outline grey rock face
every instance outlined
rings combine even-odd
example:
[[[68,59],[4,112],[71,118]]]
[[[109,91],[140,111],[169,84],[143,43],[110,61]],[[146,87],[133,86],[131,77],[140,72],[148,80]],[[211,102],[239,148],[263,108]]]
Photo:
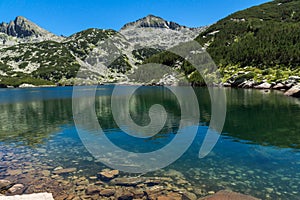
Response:
[[[174,22],[170,22],[158,17],[152,15],[148,15],[148,16],[134,22],[129,23],[122,27],[120,33],[125,36],[127,40],[137,48],[147,47],[163,49],[167,49],[171,47],[175,46],[183,42],[186,42],[192,40],[202,32],[206,29],[206,27],[196,28],[189,28],[185,26],[182,26]]]
[[[20,38],[23,38],[31,36],[39,37],[45,35],[51,34],[51,33],[41,28],[35,24],[23,17],[19,16],[20,17],[16,17],[16,19],[8,24],[3,22],[4,23],[0,24],[0,32],[6,33],[8,35]]]
[[[166,28],[174,30],[179,30],[182,28],[187,28],[184,26],[182,26],[174,22],[170,22],[163,19],[159,17],[153,15],[149,15],[145,17],[134,22],[129,23],[124,26],[123,26],[121,30],[125,29],[129,27],[134,26],[137,28]]]
[[[55,35],[44,29],[27,19],[21,16],[17,16],[16,19],[8,23],[2,22],[0,25],[0,33],[2,33],[2,35],[0,38],[0,45],[12,46],[18,43],[30,43],[39,42],[47,40],[57,41],[61,41],[63,38]],[[3,34],[5,35],[7,36],[3,36]]]

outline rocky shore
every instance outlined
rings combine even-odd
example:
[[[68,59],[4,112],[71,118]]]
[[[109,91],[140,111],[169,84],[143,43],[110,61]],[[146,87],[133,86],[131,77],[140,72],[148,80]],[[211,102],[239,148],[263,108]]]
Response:
[[[81,174],[81,170],[74,167],[66,168],[59,166],[54,166],[39,159],[37,154],[29,154],[28,150],[22,149],[17,154],[7,147],[0,155],[0,197],[19,195],[41,193],[52,193],[55,200],[84,200],[89,199],[94,200],[98,199],[111,200],[115,199],[120,200],[131,200],[135,199],[152,200],[206,200],[241,199],[256,200],[256,198],[229,191],[208,191],[198,186],[194,186],[179,172],[175,170],[171,170],[164,176],[153,176],[135,175],[122,173],[117,170],[107,169],[103,169],[99,172],[91,176],[85,176]]]
[[[298,97],[299,99],[300,95],[300,85],[299,80],[300,82],[300,77],[296,76],[290,76],[287,81],[267,82],[267,80],[260,81],[256,81],[252,79],[247,79],[247,74],[245,74],[241,72],[243,74],[239,74],[226,81],[226,82],[222,84],[225,87],[239,88],[248,89],[252,89],[271,90],[276,90],[283,91],[286,96]]]

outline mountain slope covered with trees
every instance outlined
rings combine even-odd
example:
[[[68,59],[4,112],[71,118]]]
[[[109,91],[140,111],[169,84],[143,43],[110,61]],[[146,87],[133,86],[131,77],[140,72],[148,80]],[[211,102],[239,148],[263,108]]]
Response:
[[[238,70],[251,71],[255,73],[248,78],[255,78],[259,81],[263,79],[270,81],[286,80],[290,75],[299,75],[300,61],[300,0],[276,0],[271,2],[267,3],[234,13],[212,25],[204,32],[199,35],[196,39],[200,44],[206,47],[208,52],[219,67],[224,76],[225,80],[233,76]]]

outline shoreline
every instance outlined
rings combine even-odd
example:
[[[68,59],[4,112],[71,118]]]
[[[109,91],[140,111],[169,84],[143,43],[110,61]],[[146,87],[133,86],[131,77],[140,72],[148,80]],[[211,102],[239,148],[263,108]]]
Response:
[[[265,82],[257,83],[251,80],[247,80],[237,85],[233,83],[229,83],[227,82],[219,84],[215,84],[211,86],[194,86],[188,85],[194,88],[209,87],[216,88],[225,87],[223,88],[244,89],[248,89],[271,91],[270,90],[278,91],[282,92],[285,96],[289,96],[293,97],[300,98],[300,83],[296,82],[292,83],[281,83],[283,82],[271,83]],[[40,88],[47,88],[72,87],[76,87],[101,86],[116,86],[114,85],[123,86],[134,86],[157,87],[171,86],[176,87],[186,87],[187,85],[172,85],[164,84],[166,85],[158,84],[153,84],[131,83],[103,83],[101,84],[97,84],[75,85],[38,85],[36,86],[27,84],[21,87],[14,87],[10,86],[4,87],[0,87],[0,89],[17,89]]]

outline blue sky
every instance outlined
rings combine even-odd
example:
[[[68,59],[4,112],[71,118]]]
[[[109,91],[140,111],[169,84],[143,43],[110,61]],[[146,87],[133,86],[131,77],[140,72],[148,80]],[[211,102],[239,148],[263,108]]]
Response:
[[[236,11],[241,10],[256,5],[267,2],[267,0],[137,0],[49,0],[0,0],[0,22],[7,22],[13,19],[17,16],[24,16],[44,28],[58,35],[69,35],[88,28],[102,28],[106,29],[110,28],[118,30],[126,23],[136,20],[150,14],[156,15],[170,21],[174,21],[180,24],[192,27],[197,27],[211,24],[228,15]]]

